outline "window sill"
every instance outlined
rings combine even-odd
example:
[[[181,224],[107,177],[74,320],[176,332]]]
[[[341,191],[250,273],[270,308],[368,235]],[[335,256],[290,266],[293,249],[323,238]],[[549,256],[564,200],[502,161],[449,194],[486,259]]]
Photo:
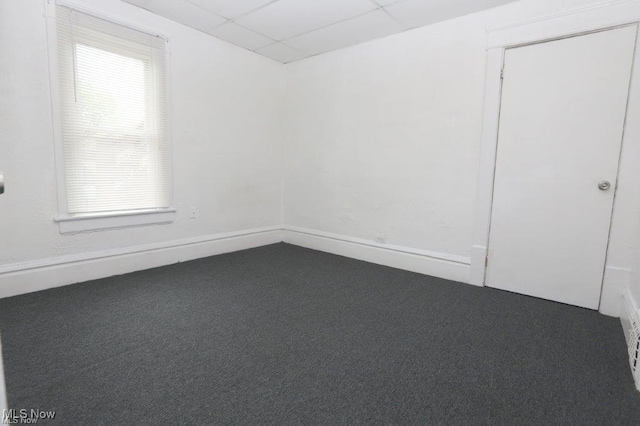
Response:
[[[53,220],[58,223],[61,234],[72,233],[138,226],[154,224],[169,223],[174,221],[176,210],[175,208],[109,213],[91,214],[72,216],[61,216]]]

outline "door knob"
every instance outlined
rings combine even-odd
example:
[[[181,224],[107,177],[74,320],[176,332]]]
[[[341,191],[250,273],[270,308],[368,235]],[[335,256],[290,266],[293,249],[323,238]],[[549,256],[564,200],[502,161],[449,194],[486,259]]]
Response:
[[[4,181],[3,174],[4,173],[0,172],[0,194],[3,194],[4,192]]]
[[[603,191],[610,189],[611,185],[609,181],[602,181],[598,183],[598,188]]]

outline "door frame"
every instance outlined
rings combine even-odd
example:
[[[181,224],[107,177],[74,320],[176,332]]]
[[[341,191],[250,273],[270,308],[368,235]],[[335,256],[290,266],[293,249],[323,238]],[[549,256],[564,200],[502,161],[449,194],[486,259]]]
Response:
[[[473,240],[471,253],[470,284],[485,286],[490,231],[502,90],[502,73],[506,49],[583,35],[640,23],[640,2],[633,0],[601,0],[577,7],[562,10],[532,19],[487,29],[487,53],[483,126]],[[634,139],[640,138],[640,121],[625,120],[617,182],[610,228],[603,284],[601,288],[600,311],[610,315],[619,316],[619,296],[629,283],[633,261],[633,248],[629,241],[629,234],[636,235],[638,220],[635,212],[640,211],[640,189],[634,189],[640,173],[634,178],[633,167],[640,171],[640,141],[633,143]],[[635,54],[627,105],[627,116],[640,116],[640,55]],[[636,37],[637,51],[640,36]]]

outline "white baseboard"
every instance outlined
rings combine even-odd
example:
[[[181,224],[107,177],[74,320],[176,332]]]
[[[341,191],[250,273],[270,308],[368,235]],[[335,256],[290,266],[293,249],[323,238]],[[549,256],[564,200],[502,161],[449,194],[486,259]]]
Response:
[[[472,248],[471,258],[462,256],[379,243],[363,239],[309,229],[289,226],[270,227],[247,230],[104,251],[63,256],[40,260],[17,263],[0,266],[0,298],[12,296],[171,264],[276,243],[283,241],[295,245],[423,274],[478,286],[483,286],[486,248],[478,246]],[[628,286],[630,275],[630,269],[607,266],[605,273],[600,309],[601,313],[611,316],[621,316],[624,310],[621,295]]]
[[[0,267],[0,298],[38,291],[60,286],[118,275],[210,256],[282,242],[281,228],[277,226],[172,241],[104,251],[64,256],[40,260],[4,265]]]
[[[287,243],[356,259],[455,281],[469,283],[469,279],[471,259],[467,257],[423,250],[415,249],[407,247],[376,243],[368,240],[323,232],[304,228],[285,226],[283,230],[283,241]]]
[[[18,295],[81,282],[148,269],[200,258],[276,243],[283,241],[292,244],[379,264],[460,282],[468,283],[471,260],[467,257],[378,243],[361,239],[301,228],[276,226],[267,228],[255,229],[118,249],[64,256],[0,266],[0,298]]]
[[[620,318],[625,338],[628,346],[630,337],[631,322],[635,317],[635,321],[640,321],[640,311],[637,302],[628,288],[622,293],[621,300],[622,307],[620,313]],[[637,389],[640,390],[640,368],[633,374],[634,381]]]

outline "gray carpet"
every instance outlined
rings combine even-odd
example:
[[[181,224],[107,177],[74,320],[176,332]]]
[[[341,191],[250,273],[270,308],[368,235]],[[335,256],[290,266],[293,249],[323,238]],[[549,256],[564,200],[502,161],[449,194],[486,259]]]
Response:
[[[623,334],[619,321],[596,312],[491,289],[474,287],[287,245],[279,244],[1,300],[0,317],[10,407],[57,410],[56,420],[38,424],[387,424],[640,425],[640,395],[634,389],[627,361]]]

